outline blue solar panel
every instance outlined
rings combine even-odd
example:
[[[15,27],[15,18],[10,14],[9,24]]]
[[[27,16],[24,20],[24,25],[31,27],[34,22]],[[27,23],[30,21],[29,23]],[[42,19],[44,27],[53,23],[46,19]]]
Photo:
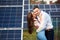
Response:
[[[56,11],[56,9],[51,9],[51,11]]]
[[[24,23],[23,27],[24,25],[24,28],[28,28],[27,23]]]
[[[44,5],[39,5],[40,10],[41,9],[44,9]]]
[[[48,9],[50,8],[49,5],[45,5],[45,8]]]
[[[23,4],[23,0],[0,0],[0,5],[22,5]]]
[[[60,9],[57,9],[57,11],[60,11]]]
[[[52,21],[56,22],[56,17],[52,17]]]
[[[44,11],[47,12],[49,14],[50,9],[46,10]]]
[[[29,0],[24,0],[24,4],[29,4]]]
[[[60,8],[60,4],[57,4],[56,7],[59,8]]]
[[[60,22],[60,17],[55,14],[52,16],[52,21],[54,28],[58,27],[59,30]],[[58,13],[58,12],[57,11],[57,13]],[[55,15],[55,16],[54,17],[54,15]]]
[[[28,11],[24,11],[24,15],[27,15],[28,13]]]
[[[0,30],[0,40],[21,40],[21,30]]]
[[[51,10],[53,8],[56,8],[55,5],[52,4],[51,6]]]
[[[50,15],[53,17],[60,17],[60,12],[58,12],[54,11],[56,12],[50,12]]]
[[[30,5],[30,9],[33,9],[33,7],[34,6]]]
[[[17,28],[21,28],[22,25],[22,5],[23,5],[23,0],[0,0],[0,40],[21,40],[21,30],[17,29]],[[11,30],[9,30],[11,28]],[[21,6],[19,7],[19,6]],[[2,28],[2,30],[1,29]],[[16,5],[16,6],[15,5]],[[6,29],[5,28],[6,28]],[[12,28],[13,28],[13,29]],[[14,28],[15,28],[15,29]],[[5,29],[5,30],[4,29]],[[13,30],[14,29],[14,30]]]
[[[24,9],[28,9],[28,5],[24,5]]]
[[[58,26],[59,28],[57,29],[60,29],[60,22],[58,22]]]
[[[24,16],[24,21],[28,20],[27,19],[27,16]]]
[[[21,27],[22,19],[22,7],[1,7],[0,10],[0,28],[4,28],[7,27],[5,28],[12,27]]]
[[[53,24],[54,28],[56,27],[56,22],[51,23]]]

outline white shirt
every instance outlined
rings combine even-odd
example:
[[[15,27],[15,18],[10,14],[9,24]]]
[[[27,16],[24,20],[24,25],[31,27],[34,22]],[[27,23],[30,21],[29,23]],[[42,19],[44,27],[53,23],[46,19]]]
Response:
[[[37,15],[37,17],[39,21],[39,23],[36,18],[35,20],[37,21],[34,21],[34,25],[39,27],[38,28],[36,31],[37,32],[38,32],[45,29],[45,30],[48,29],[52,29],[53,27],[50,15],[43,11],[41,11],[42,16],[42,20],[41,23],[39,19],[40,19]]]

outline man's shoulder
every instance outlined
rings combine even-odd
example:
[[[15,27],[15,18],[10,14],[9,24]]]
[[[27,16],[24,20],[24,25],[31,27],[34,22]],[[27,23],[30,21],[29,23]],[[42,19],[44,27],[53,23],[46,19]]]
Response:
[[[47,15],[48,15],[48,13],[44,11],[41,11],[42,14]]]
[[[42,10],[40,11],[43,13],[48,14],[48,13]]]
[[[50,16],[47,12],[43,11],[40,12],[45,16],[49,16],[48,17]]]

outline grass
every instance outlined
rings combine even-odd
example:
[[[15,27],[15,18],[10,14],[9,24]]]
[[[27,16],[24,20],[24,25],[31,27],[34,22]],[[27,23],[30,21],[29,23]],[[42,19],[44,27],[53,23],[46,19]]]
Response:
[[[31,34],[29,34],[27,30],[24,30],[23,36],[23,40],[36,40],[36,32],[35,31]]]
[[[37,40],[36,36],[36,32],[35,31],[31,34],[29,34],[27,30],[24,30],[23,36],[23,40]],[[60,30],[57,34],[56,30],[54,33],[55,35],[54,36],[54,40],[60,40]]]

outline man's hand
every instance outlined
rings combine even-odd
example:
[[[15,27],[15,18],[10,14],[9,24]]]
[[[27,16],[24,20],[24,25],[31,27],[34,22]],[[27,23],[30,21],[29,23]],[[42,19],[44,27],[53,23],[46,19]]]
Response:
[[[34,23],[35,28],[38,29],[39,25],[40,24],[36,21],[38,20],[35,20]]]

